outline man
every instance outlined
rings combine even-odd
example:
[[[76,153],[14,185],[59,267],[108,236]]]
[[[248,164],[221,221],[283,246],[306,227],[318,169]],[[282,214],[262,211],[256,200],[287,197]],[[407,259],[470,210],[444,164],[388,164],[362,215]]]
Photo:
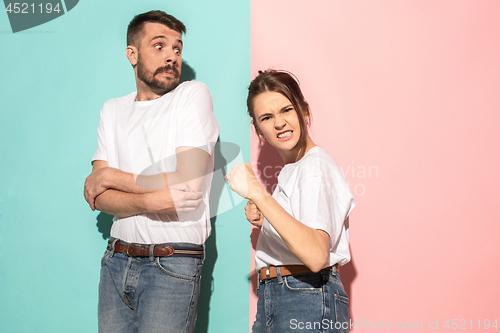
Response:
[[[85,182],[84,195],[91,208],[115,215],[109,243],[102,261],[98,304],[99,332],[192,332],[194,328],[201,273],[204,256],[203,245],[210,233],[209,194],[213,164],[213,151],[219,130],[213,115],[210,93],[203,83],[191,81],[180,84],[183,45],[182,36],[186,30],[184,24],[172,16],[160,11],[152,11],[135,16],[128,26],[126,56],[134,68],[137,92],[106,102],[102,108],[98,131],[98,147],[93,159],[93,170]]]

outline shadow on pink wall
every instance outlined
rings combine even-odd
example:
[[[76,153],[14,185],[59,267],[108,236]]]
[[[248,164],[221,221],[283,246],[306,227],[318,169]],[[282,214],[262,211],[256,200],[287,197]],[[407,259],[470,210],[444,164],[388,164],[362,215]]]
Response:
[[[271,167],[271,170],[281,169],[284,165],[283,161],[277,150],[266,141],[261,141],[261,142],[257,149],[259,150],[257,161],[257,165],[252,165],[256,170],[260,176],[260,181],[265,187],[268,193],[272,193],[277,183],[277,172],[267,172],[267,168]],[[253,226],[251,234],[251,240],[252,250],[255,251],[260,230]],[[250,277],[251,289],[255,295],[258,282],[255,270],[252,270]]]
[[[351,321],[354,317],[353,308],[353,297],[352,293],[353,291],[352,287],[355,280],[357,276],[357,272],[353,254],[351,246],[349,246],[351,254],[351,258],[350,262],[340,268],[340,272],[342,283],[346,292],[349,297],[349,313]]]

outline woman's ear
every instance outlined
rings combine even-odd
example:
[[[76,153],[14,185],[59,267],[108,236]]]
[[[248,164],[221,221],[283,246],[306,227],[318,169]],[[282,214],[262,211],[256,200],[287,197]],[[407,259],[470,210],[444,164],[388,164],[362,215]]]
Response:
[[[259,141],[263,140],[266,141],[265,137],[263,135],[258,128],[258,127],[255,123],[253,116],[251,119],[251,122],[258,137],[259,137]]]

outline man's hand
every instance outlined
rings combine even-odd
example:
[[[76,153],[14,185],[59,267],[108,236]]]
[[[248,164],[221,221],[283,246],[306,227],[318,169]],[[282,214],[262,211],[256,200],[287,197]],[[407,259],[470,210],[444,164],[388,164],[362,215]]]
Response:
[[[146,213],[169,214],[187,213],[195,211],[203,200],[203,192],[194,191],[187,182],[192,181],[201,188],[201,180],[192,178],[202,172],[200,168],[187,168],[187,174],[182,174],[178,172],[148,176],[138,176],[136,181],[136,176],[108,166],[106,161],[95,160],[93,164],[93,171],[86,179],[84,189],[84,197],[92,210],[98,209],[109,214],[124,217]],[[181,160],[185,160],[198,155],[206,156],[207,164],[210,160],[208,153],[200,149],[192,149],[191,154],[187,153],[183,154]],[[206,163],[203,167],[207,167]]]
[[[86,178],[84,188],[84,196],[90,207],[94,212],[95,208],[95,198],[106,190],[108,189],[106,179],[107,179],[107,175],[110,170],[111,169],[107,167],[103,167],[105,168],[94,169],[92,173]]]
[[[203,192],[195,192],[185,183],[174,185],[166,189],[159,190],[145,194],[147,197],[148,207],[147,211],[152,213],[165,214],[170,214],[189,213],[195,211],[203,200]]]
[[[248,221],[253,225],[259,228],[259,230],[262,226],[263,222],[263,215],[254,203],[253,203],[250,199],[245,207],[245,214]]]

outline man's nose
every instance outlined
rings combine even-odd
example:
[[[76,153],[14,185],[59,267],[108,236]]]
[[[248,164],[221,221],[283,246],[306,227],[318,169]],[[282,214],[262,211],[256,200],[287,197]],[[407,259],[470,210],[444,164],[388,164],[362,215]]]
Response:
[[[165,62],[168,64],[175,64],[177,61],[177,56],[174,49],[173,51],[172,49],[169,51],[168,51],[165,57]]]

